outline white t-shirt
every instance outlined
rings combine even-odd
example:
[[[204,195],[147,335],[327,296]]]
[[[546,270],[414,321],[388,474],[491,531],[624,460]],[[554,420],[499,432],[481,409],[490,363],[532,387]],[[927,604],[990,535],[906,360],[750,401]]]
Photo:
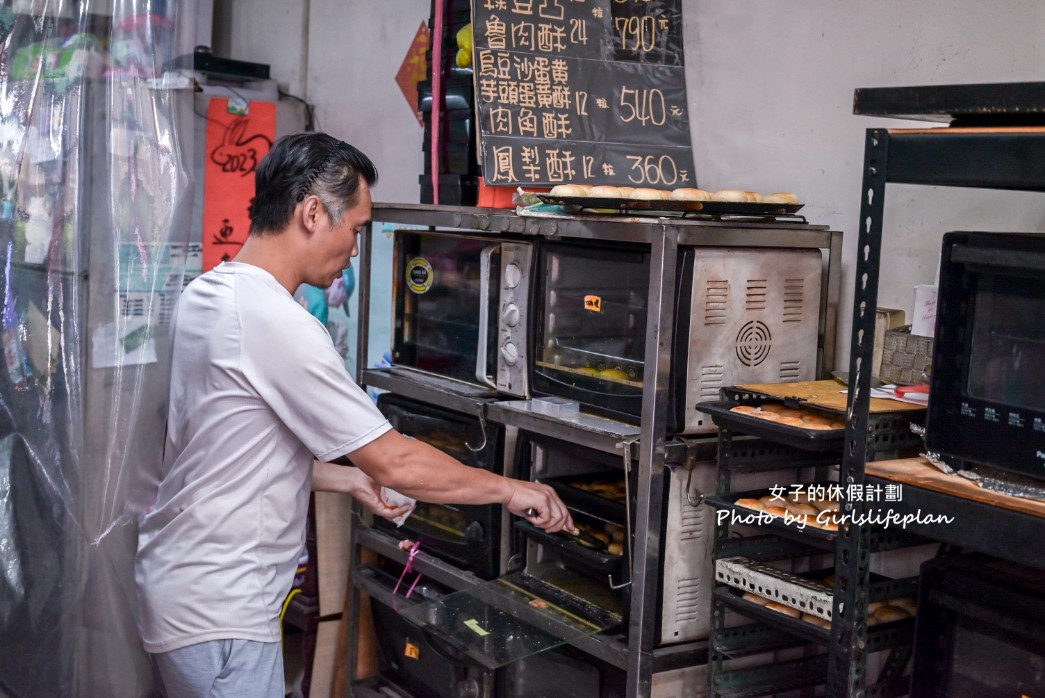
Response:
[[[193,281],[181,295],[174,316],[171,385],[164,469],[155,505],[141,521],[135,573],[142,607],[142,631],[145,649],[154,654],[213,639],[280,640],[279,613],[289,591],[304,542],[313,457],[329,461],[364,446],[392,428],[367,395],[350,378],[324,327],[295,301],[271,274],[255,266],[235,262],[224,264]]]

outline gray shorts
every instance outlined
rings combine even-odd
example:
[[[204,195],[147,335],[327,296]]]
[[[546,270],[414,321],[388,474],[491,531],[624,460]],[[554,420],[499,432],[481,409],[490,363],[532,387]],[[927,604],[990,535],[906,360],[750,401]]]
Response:
[[[285,686],[282,647],[280,642],[268,643],[236,639],[203,642],[167,652],[151,655],[159,674],[161,693],[169,698],[284,698]]]

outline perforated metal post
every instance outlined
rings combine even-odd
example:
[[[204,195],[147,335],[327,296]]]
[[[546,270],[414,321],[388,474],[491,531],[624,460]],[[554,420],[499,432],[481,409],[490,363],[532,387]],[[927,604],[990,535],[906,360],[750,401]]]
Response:
[[[869,426],[869,414],[875,317],[877,305],[888,147],[888,131],[870,128],[866,138],[858,242],[849,373],[851,377],[845,440],[840,481],[842,493],[841,511],[846,517],[846,525],[841,526],[836,544],[836,571],[827,694],[834,697],[848,696],[860,698],[866,695],[867,611],[870,556],[867,531],[848,522],[864,511],[863,497],[853,502],[849,489],[864,486],[865,463],[872,447]]]

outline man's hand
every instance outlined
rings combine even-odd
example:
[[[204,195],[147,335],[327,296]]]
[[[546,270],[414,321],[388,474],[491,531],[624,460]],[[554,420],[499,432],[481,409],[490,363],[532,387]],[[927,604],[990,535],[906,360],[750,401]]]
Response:
[[[390,506],[381,499],[381,486],[357,467],[338,465],[316,460],[313,464],[313,490],[341,492],[350,495],[360,502],[373,514],[389,520],[411,513],[414,507],[410,505]]]
[[[513,514],[526,518],[529,522],[549,532],[556,532],[564,528],[573,529],[574,525],[570,512],[552,488],[544,484],[518,480],[511,480],[515,488],[506,506]]]

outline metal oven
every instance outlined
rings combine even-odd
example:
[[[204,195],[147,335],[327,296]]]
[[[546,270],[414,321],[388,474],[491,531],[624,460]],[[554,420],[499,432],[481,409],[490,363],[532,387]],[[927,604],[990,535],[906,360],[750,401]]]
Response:
[[[422,601],[437,600],[449,594],[449,590],[428,580],[419,584],[409,599],[394,591],[400,568],[383,560],[375,566],[361,566],[356,572],[358,583],[370,597],[378,649],[380,695],[420,698],[530,698],[621,698],[625,697],[626,677],[625,671],[566,646],[522,657],[499,668],[484,667],[459,650],[413,623],[403,612]]]
[[[954,232],[944,235],[926,436],[927,447],[933,454],[964,470],[983,465],[1045,480],[1045,256],[1045,235],[969,232]]]
[[[498,576],[502,565],[502,528],[503,509],[498,505],[443,505],[418,502],[415,510],[400,527],[384,519],[375,517],[375,527],[398,537],[420,542],[423,550],[448,561],[483,578],[490,579]],[[472,467],[501,473],[504,444],[504,430],[502,426],[482,421],[476,416],[461,413],[385,392],[378,399],[378,408],[399,432],[426,442]]]
[[[665,505],[662,530],[637,532],[635,507],[637,459],[626,470],[623,456],[590,449],[547,436],[520,432],[518,450],[521,473],[529,472],[529,478],[552,486],[569,508],[578,529],[586,534],[583,539],[565,534],[548,534],[521,519],[514,521],[515,549],[526,575],[548,586],[555,599],[578,599],[627,623],[630,611],[632,554],[635,536],[643,534],[660,539],[660,586],[653,591],[658,595],[657,645],[666,645],[707,638],[710,614],[709,603],[713,585],[713,512],[702,504],[703,494],[715,490],[714,448],[708,448],[702,460],[665,470],[664,492],[650,498]]]
[[[522,397],[529,396],[529,336],[527,323],[534,251],[534,242],[494,236],[434,231],[398,230],[395,234],[394,251],[392,363]]]
[[[695,409],[698,402],[716,399],[721,387],[748,382],[781,382],[811,380],[818,376],[818,337],[821,315],[822,254],[817,249],[697,247],[680,247],[675,295],[676,313],[671,365],[669,431],[676,433],[698,434],[714,431],[712,420]],[[533,394],[560,396],[577,401],[596,411],[636,423],[641,415],[650,259],[649,248],[637,245],[555,241],[541,244],[535,276],[533,378]]]

